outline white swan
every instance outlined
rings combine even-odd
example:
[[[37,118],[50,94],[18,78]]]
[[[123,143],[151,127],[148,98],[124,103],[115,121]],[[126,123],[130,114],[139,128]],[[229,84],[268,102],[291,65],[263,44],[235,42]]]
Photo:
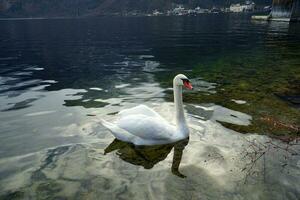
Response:
[[[174,99],[176,116],[176,127],[170,124],[156,112],[150,108],[144,105],[140,105],[132,108],[123,110],[118,113],[119,119],[115,123],[111,123],[104,120],[102,120],[102,124],[112,132],[112,133],[117,139],[137,145],[148,145],[165,144],[175,142],[187,138],[189,134],[189,130],[185,119],[182,98],[182,85],[189,89],[192,89],[192,86],[189,80],[186,76],[182,74],[178,74],[173,80]]]

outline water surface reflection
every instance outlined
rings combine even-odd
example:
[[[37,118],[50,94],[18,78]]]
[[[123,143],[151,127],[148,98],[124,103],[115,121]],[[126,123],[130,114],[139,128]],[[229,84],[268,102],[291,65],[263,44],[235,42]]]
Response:
[[[297,86],[299,68],[300,26],[296,24],[262,23],[251,22],[248,15],[230,15],[204,15],[197,17],[117,18],[37,20],[0,21],[0,199],[191,199],[297,199],[300,195],[300,179],[299,145],[293,144],[287,147],[285,143],[255,133],[260,127],[251,130],[252,134],[243,134],[233,130],[233,126],[248,127],[255,123],[254,115],[276,110],[284,118],[299,111],[279,99],[272,92],[280,87],[285,92],[288,85]],[[116,140],[100,123],[100,118],[113,121],[116,113],[126,108],[146,103],[172,124],[173,114],[172,78],[178,73],[192,75],[196,90],[183,94],[188,123],[191,131],[189,140],[173,144],[153,147],[136,147]],[[265,102],[266,107],[254,107]]]

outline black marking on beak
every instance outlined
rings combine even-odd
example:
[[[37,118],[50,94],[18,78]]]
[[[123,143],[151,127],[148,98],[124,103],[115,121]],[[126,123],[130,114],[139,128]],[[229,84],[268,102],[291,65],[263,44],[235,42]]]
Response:
[[[182,81],[185,81],[189,83],[190,82],[189,79],[181,78]]]

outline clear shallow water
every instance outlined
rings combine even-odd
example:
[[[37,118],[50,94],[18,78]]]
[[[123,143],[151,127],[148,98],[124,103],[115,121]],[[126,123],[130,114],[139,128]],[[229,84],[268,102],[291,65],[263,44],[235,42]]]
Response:
[[[286,144],[268,137],[251,134],[241,134],[222,126],[219,122],[247,126],[251,124],[253,116],[220,105],[213,101],[201,102],[193,101],[186,104],[187,116],[191,131],[190,139],[181,143],[150,148],[136,148],[124,143],[115,141],[111,134],[101,126],[99,119],[114,120],[117,111],[143,103],[152,107],[169,120],[173,120],[173,105],[170,101],[170,81],[174,74],[181,72],[190,75],[196,91],[192,93],[185,93],[183,97],[189,97],[193,94],[203,96],[216,94],[222,85],[211,82],[195,72],[196,65],[214,66],[214,61],[227,56],[232,62],[241,57],[260,66],[266,62],[277,70],[276,63],[300,66],[299,53],[299,24],[273,23],[257,23],[249,21],[248,16],[228,15],[210,15],[201,17],[185,18],[114,18],[0,21],[0,85],[0,165],[0,191],[3,198],[30,199],[64,198],[93,199],[129,198],[134,199],[281,199],[297,199],[299,195],[300,172],[299,149],[299,145],[293,145],[286,149]],[[240,106],[251,104],[247,99],[231,98],[241,102]],[[233,74],[240,71],[239,67],[231,69]],[[253,68],[259,72],[259,66]]]

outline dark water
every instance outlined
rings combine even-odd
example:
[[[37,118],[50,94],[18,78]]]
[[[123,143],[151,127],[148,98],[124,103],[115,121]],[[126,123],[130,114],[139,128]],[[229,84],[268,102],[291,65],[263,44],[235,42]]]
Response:
[[[297,126],[299,122],[299,109],[300,27],[300,23],[260,22],[251,21],[249,16],[233,15],[205,15],[197,17],[154,17],[124,18],[110,17],[91,19],[0,20],[0,193],[4,199],[54,199],[59,198],[100,199],[157,199],[163,197],[167,199],[295,199],[299,198],[300,166],[298,145],[293,145],[287,151],[283,142],[254,134],[243,135],[223,126],[220,122],[249,128],[246,132],[272,134],[275,128],[261,129],[260,114],[265,113]],[[194,92],[184,94],[190,127],[192,131],[189,141],[185,141],[183,145],[174,144],[143,149],[115,140],[101,125],[99,119],[113,120],[117,111],[143,103],[152,107],[166,118],[172,120],[171,83],[172,77],[178,73],[183,73],[191,77],[195,88]],[[249,154],[256,156],[262,154],[253,166]],[[289,131],[297,135],[291,128],[278,133]]]

